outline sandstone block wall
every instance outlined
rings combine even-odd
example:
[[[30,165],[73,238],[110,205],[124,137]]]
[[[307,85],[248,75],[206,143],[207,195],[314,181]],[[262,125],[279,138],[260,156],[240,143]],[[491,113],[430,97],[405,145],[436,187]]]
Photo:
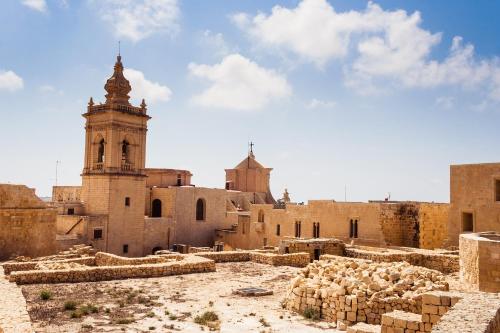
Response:
[[[485,233],[463,234],[460,235],[460,276],[462,281],[479,290],[490,292],[500,292],[500,233]]]
[[[333,239],[327,239],[325,238],[321,239],[317,239],[314,238],[310,239],[286,239],[281,242],[280,247],[280,253],[302,253],[304,252],[309,253],[311,261],[315,259],[319,259],[319,255],[327,254],[331,255],[344,256],[345,244],[341,240]],[[315,258],[316,254],[318,257]]]
[[[27,262],[10,262],[2,264],[5,274],[9,274],[15,271],[25,271],[36,270],[38,265],[44,261],[29,261]],[[83,258],[79,258],[60,260],[51,260],[50,262],[54,263],[58,263],[63,265],[72,263],[89,266],[96,266],[96,259],[93,257],[85,257]]]
[[[203,258],[194,256],[187,256],[183,260],[154,264],[147,264],[116,266],[99,266],[57,270],[49,270],[39,271],[35,270],[29,271],[20,271],[12,272],[9,277],[10,281],[19,284],[50,283],[71,283],[93,281],[99,281],[119,279],[155,277],[184,274],[210,272],[215,271],[215,264],[213,260]]]
[[[308,265],[310,261],[310,257],[308,253],[279,254],[270,253],[266,253],[252,252],[250,255],[250,260],[254,262],[272,265],[275,266],[283,266],[304,267]]]
[[[57,248],[56,243],[56,210],[47,207],[45,203],[34,194],[34,190],[28,188],[22,185],[14,185],[0,184],[0,260],[4,260],[8,259],[12,256],[27,256],[34,257],[47,255],[55,253]]]

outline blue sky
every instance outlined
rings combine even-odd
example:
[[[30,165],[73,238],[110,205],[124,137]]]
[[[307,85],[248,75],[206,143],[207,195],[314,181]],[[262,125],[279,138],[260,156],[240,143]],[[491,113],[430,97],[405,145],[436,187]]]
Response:
[[[277,198],[287,186],[293,200],[326,199],[344,200],[344,189],[350,201],[382,200],[389,192],[394,200],[449,201],[449,164],[498,161],[498,143],[500,139],[500,43],[498,39],[500,3],[495,1],[396,1],[347,1],[329,0],[278,1],[72,0],[7,0],[0,3],[0,135],[3,151],[0,166],[0,182],[21,183],[36,188],[39,195],[50,195],[55,179],[55,164],[59,160],[59,184],[80,185],[84,145],[84,120],[81,116],[91,95],[95,101],[104,101],[104,80],[110,76],[120,40],[123,60],[133,91],[133,102],[145,96],[152,119],[149,124],[146,166],[190,169],[196,186],[219,187],[224,186],[224,168],[232,168],[246,155],[248,140],[254,141],[256,157],[263,164],[272,168],[271,188]]]

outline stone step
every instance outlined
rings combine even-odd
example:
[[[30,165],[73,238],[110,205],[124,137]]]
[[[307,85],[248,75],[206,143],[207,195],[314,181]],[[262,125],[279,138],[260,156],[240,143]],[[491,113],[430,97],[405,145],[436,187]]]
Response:
[[[347,333],[381,333],[381,327],[380,325],[376,325],[364,323],[361,322],[347,328]]]

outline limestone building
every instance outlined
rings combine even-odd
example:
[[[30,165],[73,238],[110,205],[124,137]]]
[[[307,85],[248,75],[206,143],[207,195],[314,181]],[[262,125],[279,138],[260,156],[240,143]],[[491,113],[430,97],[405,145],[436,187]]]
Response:
[[[449,245],[458,245],[459,233],[466,233],[492,231],[500,232],[500,163],[485,163],[482,164],[450,165],[450,216],[448,225],[449,233]]]
[[[56,230],[55,228],[57,211],[49,206],[36,196],[34,190],[22,185],[0,184],[0,260],[6,260],[13,256],[24,256],[35,257],[53,254],[56,250],[56,243],[55,238]]]

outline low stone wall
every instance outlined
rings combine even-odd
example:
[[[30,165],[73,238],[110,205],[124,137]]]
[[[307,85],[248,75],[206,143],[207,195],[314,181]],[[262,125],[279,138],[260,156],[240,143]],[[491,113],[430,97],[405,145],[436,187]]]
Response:
[[[196,253],[196,256],[207,258],[212,260],[217,263],[226,262],[235,262],[250,261],[250,251],[223,251],[221,252],[200,252]]]
[[[174,258],[170,259],[166,256],[153,256],[134,258],[123,257],[108,253],[102,252],[98,252],[95,256],[95,264],[98,266],[115,266],[136,265],[153,264],[164,263],[173,260],[177,260]]]
[[[434,253],[428,250],[423,250],[413,249],[410,251],[405,251],[390,249],[384,249],[381,251],[374,251],[361,249],[353,247],[349,247],[344,250],[347,257],[357,258],[369,260],[377,262],[394,262],[405,261],[413,265],[420,266],[439,271],[446,274],[460,271],[459,257],[455,255],[438,253]]]
[[[189,249],[189,253],[193,253],[206,252],[213,252],[213,249],[209,247],[190,247]]]
[[[174,275],[194,273],[211,272],[215,271],[215,261],[196,256],[186,256],[183,260],[154,264],[146,264],[119,266],[99,266],[60,270],[30,271],[22,271],[12,272],[9,278],[10,281],[19,284],[52,283],[69,283],[93,281],[99,281],[119,279],[156,277]]]
[[[500,233],[488,232],[481,232],[483,233],[463,234],[460,235],[460,275],[461,281],[478,290],[490,292],[500,292]]]
[[[308,253],[279,254],[269,253],[265,253],[252,252],[250,255],[250,260],[257,263],[267,264],[275,266],[283,266],[304,267],[308,265],[310,261],[310,257]]]
[[[325,254],[341,256],[344,256],[344,252],[345,246],[344,242],[340,240],[332,238],[311,238],[309,239],[284,239],[281,243],[279,249],[279,253],[309,253],[310,257],[310,262],[316,259],[320,259],[317,257]]]
[[[96,261],[94,257],[82,257],[84,258],[66,259],[61,260],[39,261],[15,262],[10,262],[2,264],[5,274],[10,274],[15,271],[25,271],[36,270],[37,266],[47,262],[61,264],[68,264],[72,263],[75,264],[79,264],[89,266],[96,266]]]
[[[457,302],[450,310],[446,312],[432,328],[432,333],[468,332],[481,333],[496,333],[500,332],[500,294],[475,293],[465,295],[463,299]]]

